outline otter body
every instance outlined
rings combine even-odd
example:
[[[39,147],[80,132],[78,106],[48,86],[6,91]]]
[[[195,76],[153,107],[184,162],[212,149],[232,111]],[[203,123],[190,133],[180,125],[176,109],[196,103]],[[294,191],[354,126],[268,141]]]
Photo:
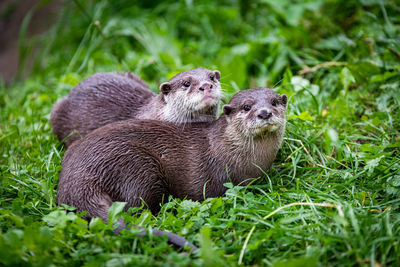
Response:
[[[142,199],[153,213],[157,213],[163,200],[168,199],[168,195],[195,200],[201,200],[205,197],[219,197],[227,190],[222,184],[231,181],[236,185],[246,184],[263,173],[255,165],[265,170],[270,167],[282,142],[285,126],[286,96],[277,94],[268,88],[256,88],[242,91],[236,94],[223,109],[223,113],[219,119],[213,122],[182,125],[159,121],[143,120],[129,120],[108,125],[94,131],[81,140],[73,144],[65,154],[59,179],[58,196],[58,204],[64,203],[76,207],[78,211],[87,210],[89,218],[97,216],[106,221],[108,210],[114,200],[128,202],[126,207],[141,206]]]
[[[212,71],[202,68],[192,70],[178,74],[168,82],[161,84],[160,89],[161,93],[157,95],[150,90],[147,84],[135,75],[128,73],[101,73],[91,76],[80,83],[71,91],[69,95],[60,100],[53,108],[51,115],[51,123],[54,134],[68,146],[97,128],[113,122],[135,118],[140,119],[150,119],[167,121],[177,123],[210,121],[216,118],[219,107],[221,92],[219,81],[220,75],[218,71]]]

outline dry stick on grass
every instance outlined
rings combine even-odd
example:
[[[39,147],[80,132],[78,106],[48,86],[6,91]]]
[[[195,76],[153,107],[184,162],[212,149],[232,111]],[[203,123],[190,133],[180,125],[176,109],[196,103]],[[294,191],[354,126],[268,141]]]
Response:
[[[388,48],[390,52],[396,56],[396,57],[400,59],[400,53],[393,49],[393,48],[390,47]]]
[[[319,167],[324,168],[329,170],[333,170],[332,169],[323,165],[316,163],[302,141],[298,139],[288,138],[283,138],[286,140],[299,142],[301,145],[301,147],[300,147],[295,150],[287,157],[285,161],[289,160],[294,154],[295,153],[303,148],[306,153],[308,156],[311,163]]]
[[[304,75],[308,73],[313,72],[321,68],[324,68],[332,66],[341,66],[345,65],[345,63],[339,62],[324,62],[326,63],[318,64],[313,67],[304,66],[302,70],[299,71],[300,76],[301,75]]]
[[[326,158],[327,157],[329,159],[333,160],[334,161],[338,164],[347,169],[349,169],[349,167],[340,162],[333,157],[332,157],[328,155],[324,154]]]
[[[336,208],[340,217],[344,217],[344,214],[340,205],[336,205],[327,203],[302,203],[297,202],[289,204],[280,207],[276,209],[264,217],[263,216],[263,220],[265,220],[282,210],[293,206],[316,206],[332,208]],[[251,236],[256,228],[256,223],[251,229],[245,240],[245,241],[241,250],[238,262],[239,266],[242,262],[245,250],[247,246]]]

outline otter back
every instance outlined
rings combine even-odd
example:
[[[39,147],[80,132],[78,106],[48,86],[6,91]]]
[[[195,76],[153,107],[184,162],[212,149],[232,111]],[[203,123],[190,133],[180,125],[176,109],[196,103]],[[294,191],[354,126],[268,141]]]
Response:
[[[220,76],[219,71],[212,71],[202,68],[192,70],[177,74],[167,82],[160,85],[161,94],[157,95],[150,90],[146,83],[136,76],[129,73],[101,73],[93,75],[80,83],[65,97],[54,106],[51,115],[51,122],[53,131],[59,140],[63,140],[67,147],[74,141],[81,138],[93,130],[110,123],[131,118],[150,119],[162,120],[177,123],[197,122],[214,120],[218,113],[221,94],[221,90],[219,82]]]
[[[84,136],[93,130],[110,123],[135,117],[142,106],[149,102],[152,97],[156,96],[142,80],[136,76],[128,73],[100,73],[92,76],[81,82],[71,91],[69,95],[60,100],[53,108],[51,115],[51,122],[53,131],[59,140],[64,140],[66,146],[68,146],[74,141]]]
[[[78,211],[87,210],[89,217],[97,216],[106,221],[108,210],[114,200],[127,202],[127,207],[140,206],[143,200],[153,213],[157,213],[163,200],[168,199],[168,195],[195,200],[201,200],[205,197],[214,197],[222,195],[226,189],[223,184],[229,181],[244,185],[263,173],[260,169],[267,170],[271,165],[281,144],[285,127],[286,95],[281,96],[266,88],[258,88],[242,91],[235,95],[223,109],[223,114],[218,120],[207,123],[195,123],[184,125],[148,120],[128,120],[107,125],[94,131],[81,140],[73,144],[65,154],[59,179],[58,196],[59,204],[63,203],[76,207]]]

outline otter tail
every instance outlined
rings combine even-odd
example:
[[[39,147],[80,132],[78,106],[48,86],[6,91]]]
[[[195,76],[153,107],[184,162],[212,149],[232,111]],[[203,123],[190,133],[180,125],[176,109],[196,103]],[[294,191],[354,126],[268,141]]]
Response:
[[[198,248],[193,244],[186,239],[176,234],[164,231],[158,230],[154,230],[153,229],[152,234],[158,236],[162,236],[167,235],[169,243],[174,245],[178,247],[182,247],[182,248],[186,246],[191,247],[193,251],[196,251]]]
[[[199,249],[193,244],[186,239],[176,234],[164,231],[158,230],[152,230],[152,234],[156,236],[165,236],[165,234],[168,238],[168,243],[169,243],[178,247],[183,248],[186,246],[191,247],[193,252]],[[114,231],[117,235],[118,234],[124,229],[130,229],[125,223],[120,220],[118,221],[119,225]],[[144,227],[138,226],[133,226],[145,231],[138,234],[138,236],[142,237],[146,235],[147,233],[146,229]]]

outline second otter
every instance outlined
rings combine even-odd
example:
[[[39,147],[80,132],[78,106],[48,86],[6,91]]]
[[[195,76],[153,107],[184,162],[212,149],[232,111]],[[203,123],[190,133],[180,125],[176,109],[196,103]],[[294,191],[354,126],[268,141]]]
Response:
[[[159,121],[131,120],[109,124],[90,133],[83,139],[73,144],[64,155],[58,189],[58,202],[76,207],[78,211],[87,210],[87,217],[99,217],[106,221],[109,208],[114,201],[127,202],[127,207],[140,206],[143,200],[153,213],[157,213],[163,200],[168,199],[168,195],[195,200],[201,200],[205,197],[214,197],[222,195],[226,190],[223,184],[230,181],[236,185],[249,183],[250,179],[262,175],[260,168],[265,170],[270,167],[282,142],[285,127],[286,95],[280,95],[267,88],[259,88],[242,91],[234,95],[229,104],[223,107],[223,113],[217,121],[182,125]]]
[[[104,125],[114,122],[133,118],[162,120],[177,123],[213,121],[217,116],[221,96],[220,77],[219,71],[213,71],[203,68],[199,68],[177,74],[167,82],[160,85],[160,95],[153,93],[145,83],[138,77],[129,73],[101,73],[91,76],[77,85],[71,92],[54,106],[51,115],[51,122],[53,131],[60,141],[64,140],[66,146],[86,135],[90,132]]]

